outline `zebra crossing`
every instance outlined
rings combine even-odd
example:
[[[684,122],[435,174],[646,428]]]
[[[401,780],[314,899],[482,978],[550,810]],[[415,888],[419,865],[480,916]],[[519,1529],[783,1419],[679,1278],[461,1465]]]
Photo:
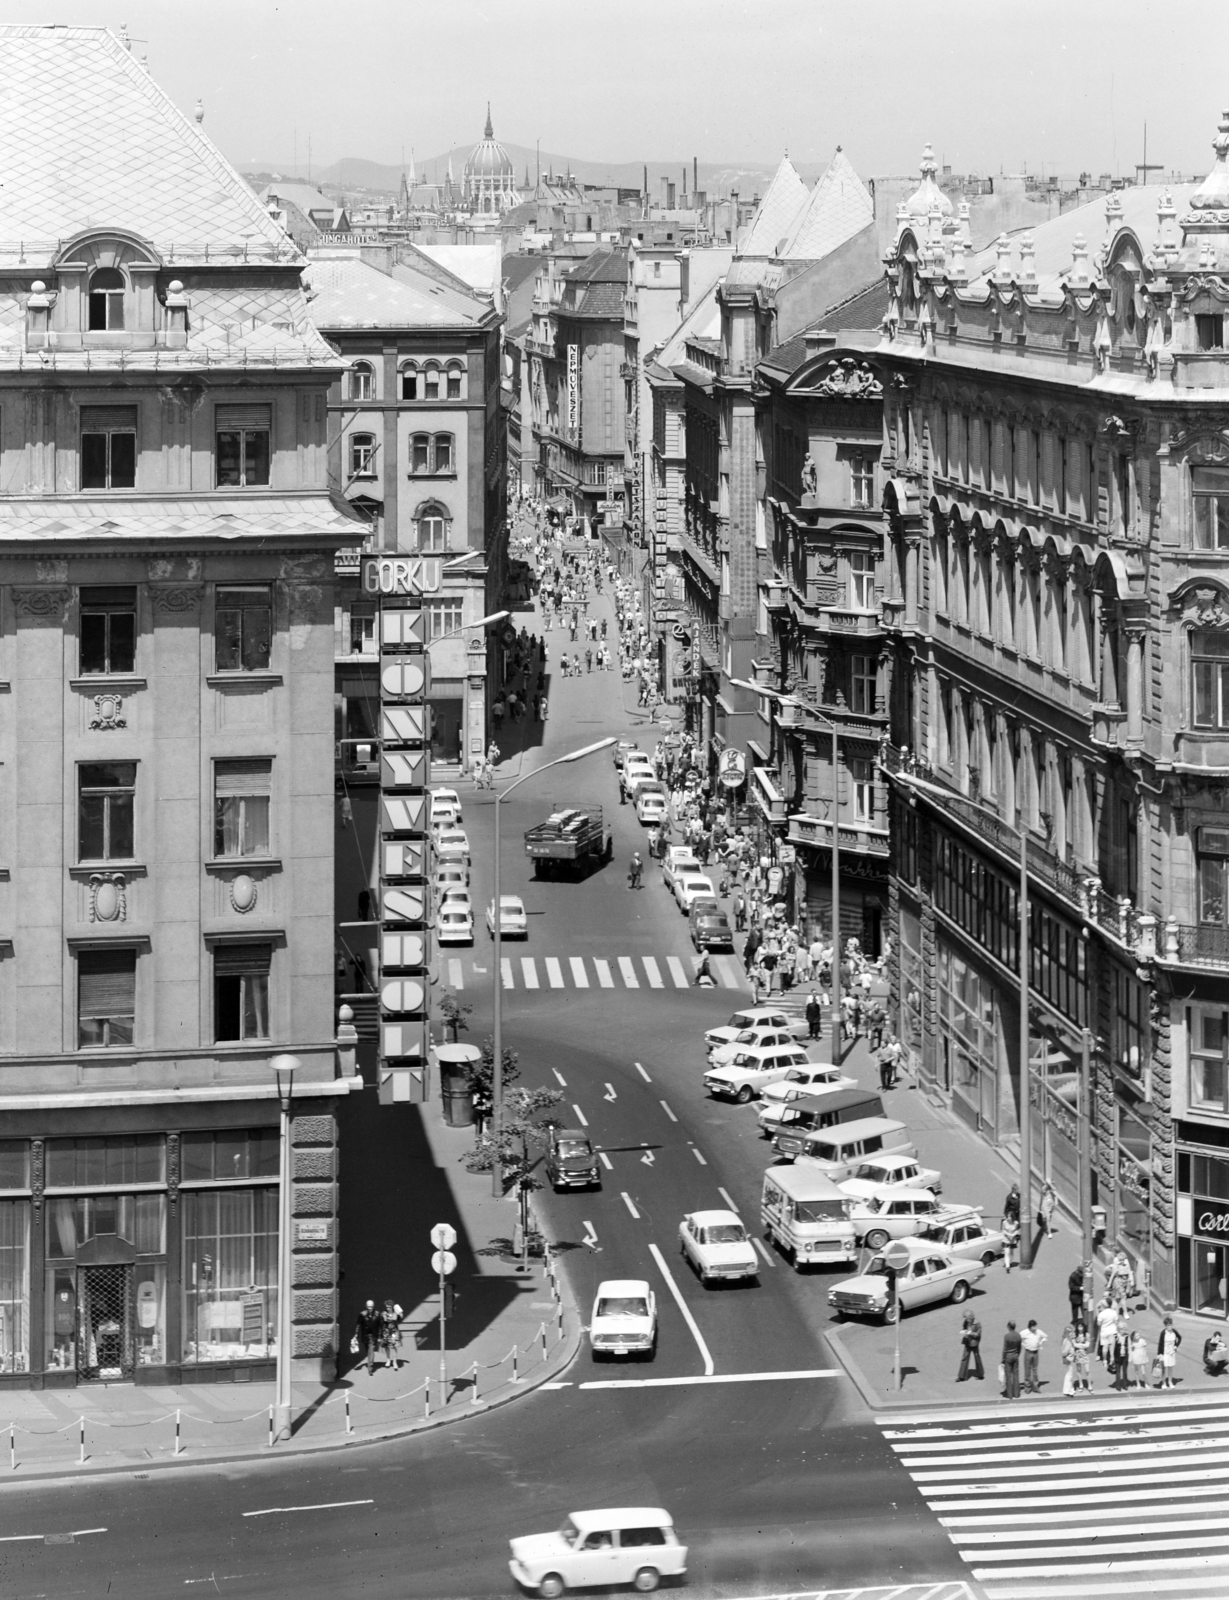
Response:
[[[1229,1594],[1229,1406],[1215,1398],[1158,1405],[1147,1403],[1066,1412],[1056,1409],[931,1413],[877,1418],[884,1435],[989,1600],[1145,1600],[1215,1600]]]
[[[522,955],[501,958],[501,979],[503,989],[531,991],[611,989],[656,991],[693,989],[699,957],[684,959],[677,956],[541,957]],[[446,983],[453,989],[485,986],[491,982],[490,965],[455,956],[445,958]],[[728,955],[710,955],[710,967],[717,987],[745,991],[748,987],[736,961]]]

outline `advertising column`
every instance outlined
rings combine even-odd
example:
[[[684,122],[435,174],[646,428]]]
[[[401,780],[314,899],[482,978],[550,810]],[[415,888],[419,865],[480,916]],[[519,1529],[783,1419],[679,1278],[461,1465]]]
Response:
[[[379,913],[380,929],[378,990],[380,1006],[379,1099],[381,1104],[415,1102],[427,1099],[429,957],[430,797],[430,709],[427,703],[430,664],[426,644],[422,595],[439,591],[442,574],[439,559],[378,556],[364,560],[363,589],[380,596],[380,719]]]

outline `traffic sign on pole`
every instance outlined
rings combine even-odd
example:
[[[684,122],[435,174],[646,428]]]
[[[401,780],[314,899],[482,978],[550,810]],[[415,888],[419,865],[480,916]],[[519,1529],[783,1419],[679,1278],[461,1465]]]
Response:
[[[457,1265],[457,1257],[449,1251],[435,1251],[431,1258],[431,1264],[432,1270],[442,1277],[449,1275],[454,1271]]]
[[[446,1223],[441,1223],[433,1226],[430,1232],[430,1242],[438,1250],[450,1251],[456,1243],[457,1235],[455,1228],[451,1225]]]
[[[894,1271],[901,1271],[907,1269],[911,1259],[911,1255],[907,1246],[902,1240],[893,1240],[883,1249],[882,1254],[885,1265]]]

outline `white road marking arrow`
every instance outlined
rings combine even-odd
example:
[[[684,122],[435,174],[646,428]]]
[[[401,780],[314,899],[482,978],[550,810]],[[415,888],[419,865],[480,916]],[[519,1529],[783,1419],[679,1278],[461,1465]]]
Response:
[[[603,1098],[609,1102],[613,1102],[617,1100],[617,1096],[616,1092],[611,1084],[608,1081],[605,1086],[608,1092]]]
[[[641,1158],[643,1164],[652,1167],[655,1162],[655,1155],[653,1151],[646,1149],[645,1153]]]

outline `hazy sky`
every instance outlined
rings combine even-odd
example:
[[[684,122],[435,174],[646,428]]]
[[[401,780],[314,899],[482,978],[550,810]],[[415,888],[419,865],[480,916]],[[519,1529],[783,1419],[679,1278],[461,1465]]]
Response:
[[[620,161],[701,159],[734,165],[774,161],[784,149],[804,164],[825,161],[839,142],[863,176],[914,172],[925,140],[957,171],[1132,171],[1149,124],[1149,158],[1184,171],[1207,171],[1217,116],[1229,99],[1229,8],[1223,0],[1038,0],[1024,6],[984,0],[350,0],[121,0],[115,17],[79,0],[4,0],[3,21],[127,26],[158,79],[188,111],[202,97],[208,132],[236,164],[292,162],[296,127],[301,161],[310,133],[318,166],[347,155],[398,162],[403,145],[424,158],[479,137],[489,96],[497,134],[511,142],[586,159]]]

